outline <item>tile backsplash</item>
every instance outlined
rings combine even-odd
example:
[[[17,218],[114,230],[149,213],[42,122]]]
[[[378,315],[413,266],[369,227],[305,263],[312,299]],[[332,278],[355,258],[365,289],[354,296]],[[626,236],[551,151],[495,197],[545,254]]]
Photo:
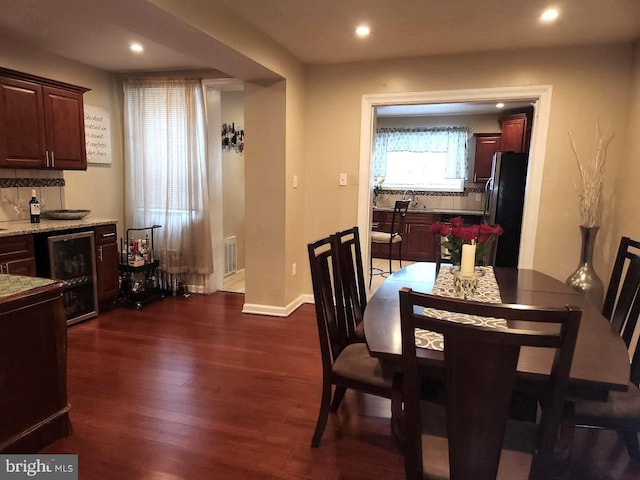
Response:
[[[5,169],[0,169],[0,222],[21,219],[28,219],[28,203],[31,198],[31,190],[35,188],[37,197],[43,210],[64,209],[64,190],[65,182],[60,171],[21,170]]]
[[[464,192],[442,192],[420,191],[415,192],[415,199],[417,202],[416,209],[437,209],[470,210],[479,211],[484,209],[484,187],[465,187]],[[382,194],[378,195],[375,202],[377,207],[386,208],[392,208],[396,200],[402,199],[404,191],[386,190]]]

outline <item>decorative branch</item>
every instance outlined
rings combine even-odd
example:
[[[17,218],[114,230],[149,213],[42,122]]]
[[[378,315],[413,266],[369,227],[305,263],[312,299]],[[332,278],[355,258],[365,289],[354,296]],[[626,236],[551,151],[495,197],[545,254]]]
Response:
[[[568,132],[573,153],[574,154],[580,175],[579,183],[577,186],[578,190],[579,206],[583,226],[588,227],[599,226],[601,211],[602,191],[608,147],[614,136],[606,131],[602,133],[599,122],[597,120],[597,135],[594,147],[595,152],[592,161],[582,161],[579,155],[570,131]]]

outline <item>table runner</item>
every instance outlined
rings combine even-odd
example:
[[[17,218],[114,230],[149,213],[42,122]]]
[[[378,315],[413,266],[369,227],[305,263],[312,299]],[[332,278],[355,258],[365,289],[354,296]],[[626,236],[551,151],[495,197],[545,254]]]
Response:
[[[424,314],[434,318],[492,328],[507,328],[506,320],[497,318],[463,314],[428,308],[424,308]],[[485,275],[479,278],[477,289],[472,299],[479,302],[494,303],[502,303],[498,284],[492,266],[483,267]],[[454,276],[451,272],[450,267],[441,267],[431,294],[447,297],[459,297],[454,286]],[[438,333],[421,329],[416,329],[415,335],[417,347],[443,351],[444,347],[443,336]]]

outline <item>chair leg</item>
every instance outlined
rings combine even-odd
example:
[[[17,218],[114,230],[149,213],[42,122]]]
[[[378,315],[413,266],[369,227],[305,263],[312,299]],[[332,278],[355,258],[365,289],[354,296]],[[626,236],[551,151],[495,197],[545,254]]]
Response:
[[[373,251],[373,246],[371,243],[370,248],[370,276],[369,287],[370,289],[372,284],[373,268],[373,256],[372,249]]]
[[[320,408],[315,430],[311,442],[312,447],[318,447],[325,429],[328,418],[331,400],[331,388],[332,386],[330,382],[323,382],[323,388]]]
[[[630,458],[635,461],[640,461],[640,449],[637,432],[633,431],[623,431],[622,435],[626,445]]]
[[[332,402],[330,408],[331,412],[336,412],[339,407],[340,404],[343,399],[347,389],[345,387],[337,385],[335,389]]]
[[[389,275],[391,275],[393,273],[392,268],[392,245],[390,242],[388,252],[389,250]]]
[[[405,442],[405,422],[402,399],[402,392],[401,375],[399,374],[394,375],[393,386],[391,396],[391,431],[397,446],[400,451],[404,452]]]
[[[402,253],[401,242],[398,243],[399,257],[399,263],[401,269],[402,267]]]

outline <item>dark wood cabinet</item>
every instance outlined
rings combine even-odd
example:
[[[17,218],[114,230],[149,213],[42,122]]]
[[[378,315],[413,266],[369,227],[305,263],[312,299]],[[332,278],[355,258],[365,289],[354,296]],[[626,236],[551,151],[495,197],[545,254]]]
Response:
[[[429,231],[429,227],[440,219],[440,215],[424,212],[409,212],[406,217],[404,231],[402,235],[403,239],[401,245],[402,259],[413,261],[435,261],[436,249],[435,251],[434,236]],[[389,232],[391,228],[392,212],[382,211],[374,211],[373,216],[373,220],[376,225],[375,230]],[[376,258],[388,258],[389,250],[388,244],[372,244],[372,255]],[[398,259],[398,249],[394,245],[392,253],[392,259]]]
[[[500,150],[518,152],[524,152],[528,151],[527,131],[529,131],[528,120],[528,115],[524,113],[518,113],[516,114],[504,115],[499,118],[501,126],[501,133]]]
[[[62,301],[63,285],[56,283],[0,298],[0,377],[3,393],[0,397],[0,410],[3,419],[0,423],[0,452],[9,453],[36,452],[52,441],[71,433],[66,383],[67,329]]]
[[[34,244],[32,235],[18,235],[20,236],[0,237],[0,273],[17,275],[32,276],[36,276],[36,264],[34,252]]]
[[[110,309],[114,301],[117,299],[119,291],[119,255],[117,243],[116,224],[108,224],[110,225],[99,226],[94,229],[96,254],[96,267],[98,298],[99,310],[101,311]]]
[[[501,133],[480,133],[474,135],[475,141],[474,177],[474,182],[485,182],[491,177],[492,161],[494,153],[501,149]]]
[[[0,68],[0,168],[64,169],[87,170],[85,144],[83,95],[88,89],[10,70]]]
[[[87,166],[86,159],[84,123],[83,94],[79,92],[50,87],[43,87],[43,95],[46,141],[50,167],[56,169],[65,169],[86,170]]]

